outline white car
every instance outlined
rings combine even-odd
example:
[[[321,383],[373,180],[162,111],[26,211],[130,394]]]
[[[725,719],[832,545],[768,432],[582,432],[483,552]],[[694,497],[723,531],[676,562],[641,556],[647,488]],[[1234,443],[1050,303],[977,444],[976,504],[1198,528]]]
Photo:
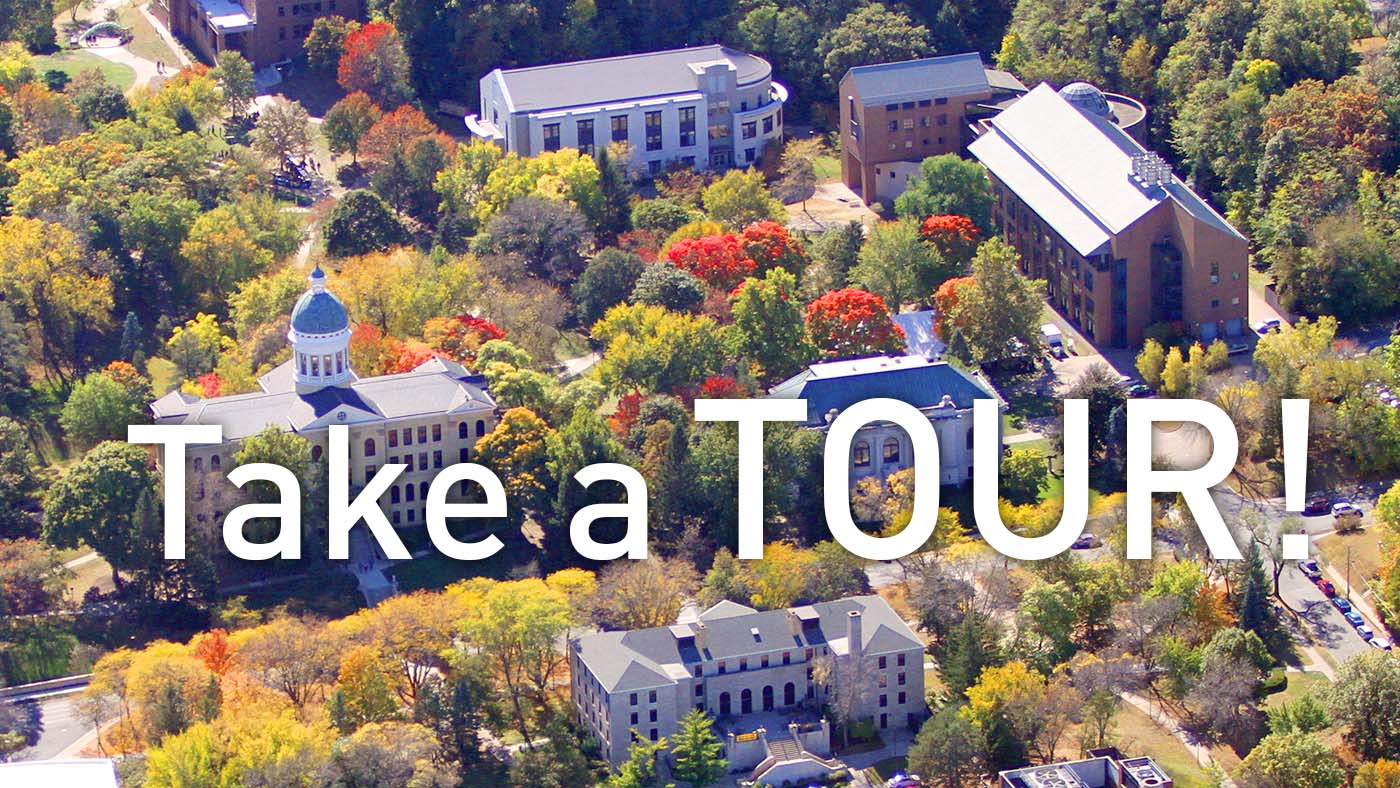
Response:
[[[1370,646],[1379,650],[1388,651],[1392,650],[1392,643],[1388,639],[1381,637],[1375,637],[1369,640],[1369,644]]]
[[[1281,328],[1281,321],[1277,319],[1267,319],[1255,324],[1254,329],[1257,333],[1262,335]]]
[[[1304,575],[1310,579],[1315,580],[1321,577],[1321,572],[1319,567],[1315,560],[1308,559],[1298,562],[1298,568]]]
[[[1375,633],[1367,624],[1362,624],[1356,627],[1356,631],[1365,641],[1369,642],[1375,638]]]

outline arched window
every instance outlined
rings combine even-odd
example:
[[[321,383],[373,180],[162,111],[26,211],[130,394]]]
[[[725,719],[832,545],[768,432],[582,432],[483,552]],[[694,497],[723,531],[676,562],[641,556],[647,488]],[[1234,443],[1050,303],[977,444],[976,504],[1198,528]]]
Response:
[[[212,471],[217,471],[221,469],[221,456],[217,454],[213,454],[210,460],[210,467]]]
[[[376,442],[373,438],[369,438],[364,441],[364,457],[372,457],[376,456],[377,449]]]
[[[405,502],[413,502],[415,499],[415,486],[411,483],[404,485]]]
[[[465,421],[458,424],[458,435],[459,439],[465,439],[469,437],[469,426]]]
[[[203,458],[199,457],[193,458],[193,471],[197,473],[203,472],[204,467],[204,463]]]
[[[428,497],[429,482],[425,481],[421,481],[419,487],[419,494],[420,500],[426,501]]]
[[[745,715],[753,713],[753,694],[751,689],[746,688],[741,691],[740,713]]]
[[[486,433],[486,424],[484,420],[478,420],[476,424],[476,437],[483,437]]]
[[[774,688],[770,685],[764,685],[762,692],[762,702],[764,711],[771,711],[775,708],[774,697]]]
[[[721,692],[719,698],[719,716],[729,716],[731,713],[731,697],[729,692]]]
[[[312,447],[311,454],[313,461],[320,461],[323,455],[323,450],[320,445],[316,445]]]
[[[861,440],[854,445],[853,452],[854,465],[857,467],[868,467],[871,461],[870,450],[870,446],[867,441]]]
[[[884,440],[882,451],[883,463],[897,463],[900,459],[900,446],[899,441],[895,438],[891,437]]]
[[[307,374],[307,356],[303,353],[298,353],[298,363],[300,374],[305,375]]]
[[[397,486],[392,486],[390,489],[390,500],[391,504],[398,504],[401,500],[400,488]]]
[[[796,705],[796,691],[795,684],[789,681],[784,688],[784,707],[790,707]]]

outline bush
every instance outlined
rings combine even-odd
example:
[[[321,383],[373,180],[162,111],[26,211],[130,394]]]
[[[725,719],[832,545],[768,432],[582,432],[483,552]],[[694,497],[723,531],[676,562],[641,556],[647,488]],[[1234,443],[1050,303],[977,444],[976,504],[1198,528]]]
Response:
[[[1287,674],[1283,668],[1274,668],[1268,674],[1261,683],[1258,689],[1257,694],[1260,698],[1281,692],[1287,688],[1288,682]]]

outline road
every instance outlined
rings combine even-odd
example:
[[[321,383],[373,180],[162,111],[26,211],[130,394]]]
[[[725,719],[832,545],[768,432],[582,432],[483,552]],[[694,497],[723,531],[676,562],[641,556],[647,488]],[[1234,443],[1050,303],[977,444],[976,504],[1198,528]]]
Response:
[[[45,760],[58,757],[90,731],[90,726],[81,719],[77,706],[81,688],[40,697],[35,700],[40,705],[43,729],[39,742],[34,746],[18,753],[15,760]]]

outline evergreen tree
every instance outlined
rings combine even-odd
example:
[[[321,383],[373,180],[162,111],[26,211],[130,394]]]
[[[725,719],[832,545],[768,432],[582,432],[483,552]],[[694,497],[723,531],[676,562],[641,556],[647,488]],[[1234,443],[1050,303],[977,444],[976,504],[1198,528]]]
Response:
[[[141,349],[142,341],[142,333],[139,319],[135,311],[128,311],[124,323],[119,352],[121,359],[131,361]]]
[[[974,362],[972,352],[965,335],[960,328],[954,327],[948,340],[946,354],[951,358],[970,368]]]
[[[950,692],[956,696],[962,696],[966,689],[976,683],[983,669],[1001,663],[994,624],[975,610],[968,610],[963,616],[962,620],[950,633],[940,658],[944,682]]]
[[[434,732],[442,749],[445,759],[458,765],[464,770],[483,762],[478,731],[485,723],[485,706],[490,698],[491,685],[484,672],[473,664],[454,679],[433,678],[420,689],[414,708],[414,719]]]
[[[595,229],[595,237],[603,244],[610,243],[619,235],[629,229],[631,192],[628,186],[624,169],[625,163],[606,146],[600,146],[595,156],[595,161],[599,170],[599,185],[602,196],[602,206]]]
[[[700,709],[692,709],[680,722],[680,728],[674,736],[673,755],[675,762],[672,772],[674,777],[689,783],[698,788],[716,783],[726,772],[728,762],[720,753],[722,746],[712,729],[713,720]]]
[[[14,320],[12,311],[7,303],[0,301],[0,414],[16,414],[23,409],[30,396],[26,367],[29,357],[28,347],[20,327]]]
[[[1238,610],[1239,628],[1264,636],[1269,620],[1269,611],[1267,599],[1267,591],[1269,584],[1257,541],[1251,540],[1245,559],[1247,573],[1240,596]]]

